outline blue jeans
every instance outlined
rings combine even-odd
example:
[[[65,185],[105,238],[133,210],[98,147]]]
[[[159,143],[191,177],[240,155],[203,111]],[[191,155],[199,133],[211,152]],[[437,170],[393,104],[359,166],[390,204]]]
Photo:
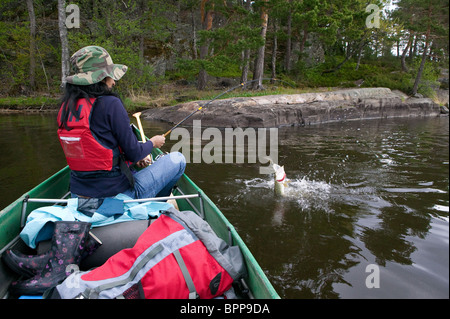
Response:
[[[143,198],[148,198],[165,196],[169,196],[173,187],[184,172],[186,165],[186,161],[184,155],[178,152],[174,152],[163,156],[149,166],[136,172],[134,175],[135,183],[134,187],[123,192],[124,194],[136,199]]]

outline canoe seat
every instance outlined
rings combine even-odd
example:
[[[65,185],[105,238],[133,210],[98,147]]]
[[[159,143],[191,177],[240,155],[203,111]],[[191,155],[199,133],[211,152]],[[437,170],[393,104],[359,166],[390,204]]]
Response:
[[[132,248],[138,239],[154,219],[148,220],[137,220],[124,222],[98,227],[92,228],[91,231],[103,244],[90,256],[86,258],[81,262],[80,267],[81,270],[88,270],[95,267],[98,267],[104,264],[108,258],[120,251],[127,248]],[[39,243],[37,247],[37,253],[42,254],[49,250],[51,245],[51,240],[47,240]]]

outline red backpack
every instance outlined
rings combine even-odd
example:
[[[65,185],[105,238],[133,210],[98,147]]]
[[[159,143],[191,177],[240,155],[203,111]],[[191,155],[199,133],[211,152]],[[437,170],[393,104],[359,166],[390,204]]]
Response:
[[[205,299],[221,296],[231,289],[232,283],[246,276],[246,270],[244,260],[239,247],[227,245],[223,240],[217,237],[209,225],[197,215],[190,211],[180,211],[172,209],[162,213],[160,217],[140,236],[133,248],[122,250],[108,259],[102,266],[86,272],[74,272],[62,283],[56,287],[52,293],[53,297],[67,299],[77,298],[100,299],[112,299],[116,298],[135,299],[139,298],[156,299],[200,298]]]

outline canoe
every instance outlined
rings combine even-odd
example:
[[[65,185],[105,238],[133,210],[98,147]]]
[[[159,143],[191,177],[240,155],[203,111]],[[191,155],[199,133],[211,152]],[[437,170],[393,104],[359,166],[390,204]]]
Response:
[[[211,200],[185,173],[178,182],[173,192],[179,211],[190,210],[195,212],[207,221],[218,236],[230,244],[239,246],[245,260],[248,272],[248,276],[241,285],[248,291],[246,297],[258,299],[279,299],[279,296],[256,260],[236,230],[219,209]],[[69,188],[70,170],[67,166],[24,194],[0,212],[0,255],[9,249],[17,249],[22,252],[31,254],[37,253],[23,243],[19,235],[25,224],[27,215],[35,209],[50,204],[43,202],[34,202],[33,199],[61,199],[69,197]],[[8,288],[11,282],[19,278],[0,261],[0,298],[8,298]],[[152,156],[156,157],[162,153],[160,149],[154,149]],[[137,128],[133,126],[137,133]]]

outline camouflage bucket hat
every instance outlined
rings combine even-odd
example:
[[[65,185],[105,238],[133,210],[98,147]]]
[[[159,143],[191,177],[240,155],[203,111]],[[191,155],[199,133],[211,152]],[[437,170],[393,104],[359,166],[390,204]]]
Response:
[[[106,77],[110,77],[117,81],[121,79],[126,72],[128,68],[126,65],[118,64],[114,64],[108,52],[104,48],[97,46],[87,46],[73,54],[70,60],[72,70],[75,74],[67,77],[66,81],[69,83],[79,85],[88,85],[97,83],[101,81]]]

